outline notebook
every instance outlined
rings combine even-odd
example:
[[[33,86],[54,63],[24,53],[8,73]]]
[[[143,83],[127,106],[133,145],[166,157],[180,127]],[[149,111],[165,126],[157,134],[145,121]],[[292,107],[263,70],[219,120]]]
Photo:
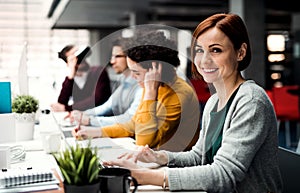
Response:
[[[26,170],[14,169],[10,169],[6,171],[0,171],[0,193],[10,193],[23,192],[21,193],[27,192],[31,192],[47,190],[59,189],[59,181],[54,174],[52,170],[43,170],[45,171],[37,170]]]
[[[0,96],[1,100],[0,107],[0,111],[1,115],[3,113],[10,113],[12,112],[11,105],[11,86],[10,82],[0,82]]]
[[[10,170],[0,172],[0,189],[19,187],[33,186],[34,185],[38,186],[42,185],[59,184],[59,181],[55,176],[52,170],[30,170],[12,169],[8,169]]]

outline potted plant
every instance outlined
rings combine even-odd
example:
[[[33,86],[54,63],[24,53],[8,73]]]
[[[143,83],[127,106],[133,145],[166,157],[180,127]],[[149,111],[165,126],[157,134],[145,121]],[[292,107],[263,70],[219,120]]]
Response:
[[[39,107],[39,101],[34,97],[30,95],[18,95],[13,99],[12,104],[12,112],[14,113],[16,122],[15,127],[16,125],[16,141],[30,140],[33,139],[34,129],[35,119],[36,113]]]
[[[99,163],[99,160],[97,154],[97,148],[92,148],[90,141],[87,147],[80,147],[77,143],[76,146],[70,147],[61,152],[53,154],[56,161],[60,169],[64,179],[63,181],[65,193],[98,193],[100,184],[98,177],[98,172],[102,169]]]

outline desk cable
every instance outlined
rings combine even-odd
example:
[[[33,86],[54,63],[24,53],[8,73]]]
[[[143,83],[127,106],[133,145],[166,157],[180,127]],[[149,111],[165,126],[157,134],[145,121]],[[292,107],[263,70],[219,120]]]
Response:
[[[24,161],[26,156],[25,148],[21,145],[14,145],[16,146],[11,146],[10,148],[10,152],[11,162],[9,163],[16,163],[22,161]]]

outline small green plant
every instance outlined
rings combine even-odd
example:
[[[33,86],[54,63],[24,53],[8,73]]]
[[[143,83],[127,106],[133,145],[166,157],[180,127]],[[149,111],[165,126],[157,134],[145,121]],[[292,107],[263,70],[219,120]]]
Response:
[[[98,161],[97,152],[97,148],[92,148],[90,142],[87,147],[80,147],[77,143],[75,147],[71,147],[59,153],[53,154],[58,165],[65,180],[64,181],[65,184],[74,185],[84,185],[96,183],[98,179],[98,174],[101,168]]]
[[[39,107],[39,101],[35,98],[33,96],[27,95],[18,95],[13,99],[12,106],[12,112],[19,113],[33,113],[37,112],[37,111]]]

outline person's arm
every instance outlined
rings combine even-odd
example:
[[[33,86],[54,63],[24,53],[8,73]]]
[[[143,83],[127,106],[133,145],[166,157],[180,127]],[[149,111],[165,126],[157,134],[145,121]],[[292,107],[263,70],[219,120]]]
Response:
[[[159,87],[161,84],[162,68],[162,64],[154,62],[152,62],[152,68],[149,68],[147,73],[145,75],[144,86],[145,84],[145,93],[143,99],[144,100],[156,100],[158,95],[158,91]]]
[[[96,107],[89,109],[85,110],[84,113],[86,115],[90,116],[90,119],[96,119],[94,118],[99,117],[104,115],[108,115],[112,114],[112,98],[113,94],[105,103]],[[89,123],[94,126],[100,126],[97,124]]]
[[[134,96],[129,96],[133,98],[133,100],[130,105],[128,109],[123,113],[118,115],[106,116],[90,116],[90,124],[93,126],[105,126],[112,125],[118,123],[124,123],[128,121],[132,118],[136,111],[141,101],[142,95],[142,89],[138,88],[135,93]],[[110,101],[110,109],[109,106],[105,104],[109,102],[109,101],[106,102],[106,103],[98,107],[94,108],[96,110],[94,110],[97,115],[104,115],[108,112],[114,113],[112,110],[111,105],[112,107],[112,101]],[[118,91],[117,89],[113,94],[114,96],[114,93]],[[112,97],[108,100],[111,100],[111,98],[115,98],[113,97]],[[101,112],[101,114],[98,113]],[[118,104],[121,105],[123,104]]]
[[[154,169],[144,168],[140,166],[136,163],[129,159],[114,159],[116,160],[105,161],[102,163],[106,166],[118,166],[126,168],[131,170],[131,175],[137,180],[138,184],[145,185],[155,185],[163,187],[164,189],[168,187],[169,182],[168,181],[168,177],[167,168],[159,169]]]
[[[161,186],[165,189],[168,185],[168,179],[167,168],[159,169],[154,169],[144,168],[137,163],[135,159],[136,158],[138,158],[134,156],[138,156],[139,158],[138,160],[149,163],[154,162],[154,163],[158,163],[161,165],[165,165],[167,161],[167,157],[166,154],[160,151],[155,151],[151,149],[147,146],[143,147],[138,147],[138,152],[134,153],[130,152],[118,157],[118,159],[108,160],[103,162],[103,165],[108,166],[117,166],[126,168],[131,170],[131,174],[138,182],[138,184],[145,185],[154,185]]]
[[[148,145],[144,145],[146,146],[137,146],[137,151],[127,152],[123,154],[118,157],[119,160],[125,160],[124,162],[124,164],[126,160],[131,160],[135,163],[137,163],[137,161],[140,161],[146,163],[155,163],[161,166],[164,166],[168,164],[169,157],[168,156],[167,151],[159,151],[151,149]],[[118,163],[123,163],[118,161],[113,165],[118,165],[117,162]],[[123,165],[119,165],[120,166],[128,167],[129,166]]]
[[[65,106],[66,105],[56,102],[58,103],[52,103],[51,106],[51,110],[54,112],[65,112],[66,111]]]
[[[169,185],[168,181],[168,177],[167,170],[163,169],[132,169],[131,171],[131,175],[137,180],[138,184],[145,185],[154,185],[163,187],[164,189],[168,187]]]
[[[85,114],[90,116],[90,124],[93,126],[101,126],[97,120],[99,116],[100,117],[106,115],[112,115],[113,113],[113,105],[116,103],[113,101],[118,100],[119,96],[120,98],[121,91],[121,87],[119,86],[112,94],[107,101],[103,104],[88,110],[84,111]]]
[[[55,111],[71,111],[72,109],[72,107],[68,105],[70,98],[72,95],[73,88],[74,82],[74,77],[76,72],[75,68],[76,68],[77,59],[76,57],[71,55],[67,59],[67,66],[69,70],[69,72],[64,81],[62,84],[62,88],[60,94],[58,98],[58,103],[53,105],[55,106],[52,108],[57,110]],[[64,105],[64,107],[60,106],[63,105]]]
[[[109,137],[113,138],[124,137],[134,137],[134,132],[128,128],[128,129],[119,124],[115,124],[113,125],[107,126],[102,128],[98,127],[92,127],[80,126],[80,129],[76,128],[75,127],[72,131],[72,135],[77,138],[81,138],[86,139],[90,138]]]
[[[148,144],[151,148],[155,147],[159,147],[159,145],[164,143],[175,133],[178,126],[180,122],[181,112],[181,104],[177,95],[173,93],[170,88],[160,88],[163,89],[159,91],[158,101],[150,100],[143,101],[136,115],[136,119],[137,123],[135,129],[136,137],[135,135],[137,145],[144,145]]]
[[[68,111],[70,111],[71,110],[68,105],[69,100],[72,95],[72,91],[74,82],[74,79],[69,79],[67,76],[62,84],[62,88],[59,95],[58,99],[58,103],[65,105],[65,109]]]
[[[135,134],[134,131],[135,124],[133,120],[131,119],[130,121],[126,123],[126,127],[125,128],[124,124],[117,124],[105,126],[101,128],[102,133],[101,137],[109,137],[113,138],[124,137],[134,137]]]

